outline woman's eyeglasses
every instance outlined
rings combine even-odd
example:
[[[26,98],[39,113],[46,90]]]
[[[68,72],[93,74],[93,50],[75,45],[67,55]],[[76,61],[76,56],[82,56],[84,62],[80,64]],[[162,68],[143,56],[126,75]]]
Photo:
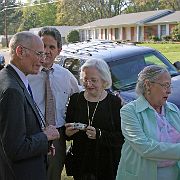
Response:
[[[158,84],[165,89],[167,89],[172,88],[172,84],[168,83],[163,83],[152,81],[150,82],[153,83]]]
[[[86,84],[89,83],[96,84],[98,81],[98,79],[83,79],[82,82]]]

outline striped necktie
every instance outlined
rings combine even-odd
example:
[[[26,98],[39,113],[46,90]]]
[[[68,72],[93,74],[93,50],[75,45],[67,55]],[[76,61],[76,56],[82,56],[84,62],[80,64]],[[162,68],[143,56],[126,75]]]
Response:
[[[28,90],[33,100],[34,100],[32,90],[29,84],[28,85]]]
[[[45,83],[45,120],[48,125],[55,125],[55,100],[53,95],[52,90],[50,86],[50,84],[49,75],[52,70],[53,69],[48,69],[48,70],[43,68],[43,70],[46,74]]]

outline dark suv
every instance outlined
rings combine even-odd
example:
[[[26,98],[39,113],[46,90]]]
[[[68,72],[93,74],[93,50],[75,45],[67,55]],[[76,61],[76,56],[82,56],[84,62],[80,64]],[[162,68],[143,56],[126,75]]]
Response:
[[[97,41],[93,41],[76,43],[63,46],[62,51],[56,61],[56,62],[60,64],[71,71],[79,81],[79,73],[80,67],[87,59],[92,58],[92,59],[96,58],[104,60],[107,62],[110,68],[112,75],[113,84],[112,85],[112,91],[117,93],[118,92],[125,102],[133,101],[136,97],[135,91],[135,87],[138,75],[141,70],[146,66],[156,64],[167,68],[171,75],[172,79],[172,87],[173,85],[172,93],[169,98],[169,101],[174,102],[180,109],[180,74],[175,66],[169,62],[161,53],[156,50],[151,48],[132,45],[119,44],[114,42],[108,41]],[[176,65],[180,64],[177,61]]]

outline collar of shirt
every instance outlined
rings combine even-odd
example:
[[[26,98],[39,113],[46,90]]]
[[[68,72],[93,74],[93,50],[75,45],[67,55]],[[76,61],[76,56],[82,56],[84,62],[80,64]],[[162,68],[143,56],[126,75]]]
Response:
[[[48,70],[52,70],[53,73],[54,69],[54,65],[55,67],[54,63],[51,68],[46,68],[42,66],[40,68],[40,72],[44,71],[43,70],[43,69]]]
[[[165,116],[165,109],[163,105],[162,108],[161,113],[159,113],[153,108],[155,112],[156,115],[159,116]]]
[[[23,82],[26,88],[27,90],[28,88],[28,80],[24,73],[21,71],[15,66],[11,63],[10,64],[17,73],[18,74],[20,78]]]
[[[141,96],[137,99],[135,100],[136,108],[136,112],[141,112],[148,108],[149,108],[153,110],[154,110],[154,109],[145,98],[143,95]],[[166,103],[164,105],[165,111],[163,112],[169,111],[169,110],[177,112],[178,110],[176,106],[175,105],[171,103],[166,101]]]

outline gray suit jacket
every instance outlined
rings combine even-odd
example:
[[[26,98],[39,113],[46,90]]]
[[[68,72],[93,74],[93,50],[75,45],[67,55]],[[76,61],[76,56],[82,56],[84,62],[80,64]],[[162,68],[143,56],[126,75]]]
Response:
[[[46,155],[48,151],[48,141],[46,135],[42,132],[41,127],[41,119],[32,99],[27,90],[24,84],[14,69],[9,65],[7,67],[0,71],[0,135],[1,139],[0,148],[0,176],[1,180],[12,180],[12,176],[16,180],[46,180]]]

